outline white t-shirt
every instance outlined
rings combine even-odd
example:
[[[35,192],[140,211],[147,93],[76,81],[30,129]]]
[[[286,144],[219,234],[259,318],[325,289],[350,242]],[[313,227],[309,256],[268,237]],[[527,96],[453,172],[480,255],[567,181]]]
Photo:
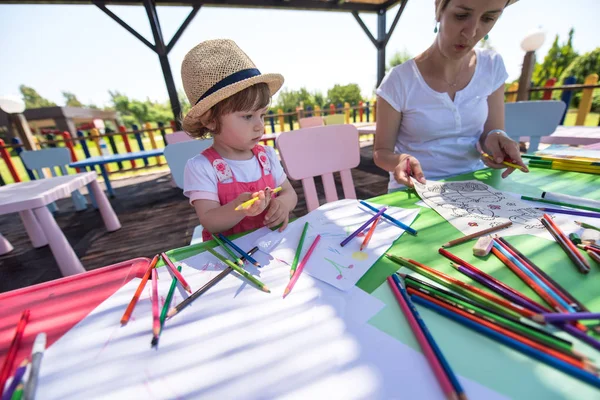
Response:
[[[407,153],[417,158],[422,166],[426,179],[438,179],[474,171],[484,167],[475,146],[481,135],[488,116],[487,98],[504,83],[508,76],[501,56],[492,50],[482,49],[475,49],[477,60],[474,75],[467,86],[456,93],[454,101],[445,93],[437,92],[427,85],[413,59],[393,68],[385,77],[376,93],[385,100],[396,110],[403,114],[395,146],[395,153]],[[401,187],[390,172],[389,190]]]
[[[212,165],[204,155],[199,154],[187,161],[184,172],[184,195],[189,198],[190,204],[194,201],[200,199],[205,199],[219,202],[217,187],[217,175]],[[253,182],[259,180],[261,176],[261,167],[256,155],[247,160],[233,160],[222,158],[229,165],[234,176],[238,182]],[[271,166],[271,173],[274,178],[276,188],[285,182],[286,176],[276,153],[272,147],[268,146],[264,146],[265,151]],[[221,183],[228,183],[233,181],[229,178]]]

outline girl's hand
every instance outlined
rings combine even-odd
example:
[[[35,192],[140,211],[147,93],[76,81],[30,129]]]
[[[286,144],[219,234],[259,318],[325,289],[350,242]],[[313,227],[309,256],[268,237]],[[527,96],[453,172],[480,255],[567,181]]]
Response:
[[[282,232],[287,226],[289,221],[289,215],[290,211],[284,203],[279,198],[273,198],[270,202],[266,216],[264,222],[267,227],[272,228],[280,224],[282,224],[278,231]]]
[[[487,135],[483,146],[488,150],[488,154],[492,156],[493,160],[486,157],[482,157],[482,161],[490,168],[500,169],[507,168],[502,174],[502,178],[505,178],[511,174],[515,169],[507,166],[501,163],[506,160],[522,167],[524,172],[530,172],[521,157],[520,153],[519,144],[508,137],[501,133],[494,133]]]
[[[269,202],[270,196],[270,192],[268,195],[263,190],[253,193],[245,192],[240,194],[236,200],[236,207],[249,200],[253,198],[259,198],[250,207],[237,211],[246,214],[244,215],[250,217],[258,215],[263,212],[266,208]]]
[[[404,185],[408,187],[413,187],[410,177],[414,177],[419,183],[425,184],[426,182],[421,166],[419,162],[415,157],[406,154],[402,154],[400,158],[400,162],[393,171],[393,175],[397,183]],[[407,159],[408,161],[408,168],[407,165]]]

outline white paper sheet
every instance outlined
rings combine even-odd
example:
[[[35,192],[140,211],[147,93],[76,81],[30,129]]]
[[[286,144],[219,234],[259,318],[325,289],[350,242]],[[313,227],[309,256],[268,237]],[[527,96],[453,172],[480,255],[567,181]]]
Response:
[[[305,267],[305,272],[341,290],[350,290],[356,283],[404,231],[386,219],[381,219],[367,247],[362,252],[360,249],[366,230],[343,247],[339,244],[348,236],[373,216],[374,212],[360,205],[359,201],[346,199],[326,204],[290,224],[284,232],[274,231],[259,239],[256,243],[261,249],[269,253],[278,260],[291,266],[305,222],[310,223],[304,243],[300,261],[318,234],[322,236]],[[418,209],[405,209],[390,207],[385,213],[409,226],[418,214]],[[379,209],[382,205],[373,205]]]

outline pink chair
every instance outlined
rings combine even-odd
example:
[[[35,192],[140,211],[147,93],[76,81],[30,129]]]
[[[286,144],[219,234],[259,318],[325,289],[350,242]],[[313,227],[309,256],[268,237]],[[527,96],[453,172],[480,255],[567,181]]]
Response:
[[[350,169],[357,167],[360,162],[360,156],[359,137],[357,128],[352,125],[335,125],[331,126],[314,127],[281,133],[277,139],[277,147],[289,178],[302,181],[307,208],[309,212],[319,207],[319,203],[313,177],[320,175],[322,179],[327,203],[338,200],[337,191],[332,173],[339,171],[345,198],[356,199],[356,194]]]
[[[167,144],[172,144],[186,141],[195,140],[184,131],[178,131],[168,134],[166,134],[165,137]]]
[[[299,126],[302,130],[302,128],[306,128],[318,126],[323,126],[325,125],[323,117],[319,116],[315,116],[311,117],[301,118],[299,120]]]

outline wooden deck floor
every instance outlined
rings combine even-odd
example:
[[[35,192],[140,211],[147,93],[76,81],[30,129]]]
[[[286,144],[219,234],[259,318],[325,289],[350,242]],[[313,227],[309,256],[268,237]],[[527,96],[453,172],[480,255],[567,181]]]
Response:
[[[121,222],[123,228],[110,234],[106,231],[98,211],[90,207],[86,211],[75,212],[70,198],[58,202],[59,210],[54,217],[86,269],[90,270],[137,257],[151,257],[157,253],[189,244],[194,228],[198,223],[195,213],[179,189],[171,186],[169,173],[162,172],[112,182],[115,189],[116,196],[111,203]],[[15,247],[11,253],[0,257],[0,293],[59,278],[61,274],[48,246],[37,249],[32,248],[18,214],[0,216],[0,231]],[[372,162],[372,146],[361,148],[361,165],[352,171],[358,199],[365,199],[385,193],[387,189],[387,173],[377,168]],[[300,182],[292,181],[300,199],[292,214],[295,218],[307,213]],[[317,180],[317,188],[321,202],[325,202],[322,185]],[[343,197],[339,184],[339,198]]]

